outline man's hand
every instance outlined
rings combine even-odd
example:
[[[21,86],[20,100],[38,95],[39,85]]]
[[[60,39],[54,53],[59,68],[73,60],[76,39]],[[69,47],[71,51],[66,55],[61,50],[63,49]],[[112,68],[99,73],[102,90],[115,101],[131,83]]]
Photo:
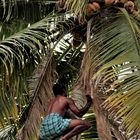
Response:
[[[87,100],[88,102],[92,102],[92,99],[90,95],[86,95]]]

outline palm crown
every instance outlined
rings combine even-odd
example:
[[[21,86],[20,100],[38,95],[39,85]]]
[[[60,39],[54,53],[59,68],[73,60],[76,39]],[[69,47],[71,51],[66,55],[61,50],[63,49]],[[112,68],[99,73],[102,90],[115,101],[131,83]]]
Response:
[[[85,105],[85,94],[90,94],[93,98],[93,108],[96,118],[96,122],[99,139],[103,140],[105,139],[110,140],[113,136],[117,139],[127,139],[131,138],[140,139],[140,113],[139,109],[140,103],[140,42],[139,38],[140,34],[139,1],[134,1],[136,10],[131,11],[129,7],[124,7],[123,1],[116,2],[101,6],[92,5],[94,1],[81,0],[68,0],[59,2],[55,0],[51,1],[47,0],[37,1],[39,0],[31,1],[18,0],[6,1],[4,0],[0,2],[0,20],[1,18],[0,31],[0,70],[0,135],[1,139],[15,139],[15,137],[25,139],[36,139],[38,136],[38,131],[41,120],[47,108],[48,102],[52,97],[52,86],[54,82],[58,81],[66,85],[71,90],[72,96],[79,108]],[[84,138],[92,137],[92,130],[82,135]],[[88,117],[92,122],[94,119],[93,114],[89,114],[84,117]],[[93,121],[93,126],[96,124]]]

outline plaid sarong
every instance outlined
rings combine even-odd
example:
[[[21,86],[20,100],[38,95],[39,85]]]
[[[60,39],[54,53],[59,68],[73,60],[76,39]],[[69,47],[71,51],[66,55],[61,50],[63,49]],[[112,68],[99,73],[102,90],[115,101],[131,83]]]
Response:
[[[63,132],[67,130],[70,123],[71,119],[63,119],[63,118],[60,114],[56,113],[51,113],[51,114],[46,116],[43,121],[40,128],[40,139],[43,140],[54,140],[61,136]]]

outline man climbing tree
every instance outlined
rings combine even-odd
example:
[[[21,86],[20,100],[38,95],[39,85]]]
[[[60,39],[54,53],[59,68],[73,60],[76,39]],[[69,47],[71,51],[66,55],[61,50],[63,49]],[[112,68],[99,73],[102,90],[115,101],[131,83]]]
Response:
[[[68,140],[74,136],[79,134],[84,131],[90,128],[91,126],[91,124],[87,121],[79,119],[70,119],[64,118],[65,112],[69,109],[76,115],[79,117],[82,117],[88,110],[91,105],[92,101],[90,95],[86,95],[87,101],[87,105],[86,103],[85,107],[80,110],[77,107],[72,99],[68,98],[67,97],[66,88],[63,86],[59,84],[55,84],[53,87],[53,91],[55,96],[50,102],[46,115],[41,125],[40,132],[40,140],[53,140],[61,138],[59,139],[62,140]]]

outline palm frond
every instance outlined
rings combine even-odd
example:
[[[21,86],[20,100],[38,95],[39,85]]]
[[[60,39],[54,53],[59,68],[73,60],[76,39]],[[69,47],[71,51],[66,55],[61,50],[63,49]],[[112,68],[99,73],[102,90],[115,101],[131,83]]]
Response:
[[[92,125],[92,127],[88,130],[87,131],[82,133],[81,136],[81,140],[88,140],[96,138],[98,138],[97,129],[96,122],[95,113],[94,115],[93,110],[91,107],[88,112],[83,116],[83,118],[90,122]]]
[[[4,127],[5,128],[0,129],[0,139],[3,140],[10,140],[8,139],[14,140],[15,138],[14,134],[11,138],[11,136],[14,132],[15,130],[15,126],[8,125]]]
[[[69,11],[70,9],[70,12],[74,13],[75,16],[78,17],[79,21],[83,22],[84,21],[85,21],[86,12],[87,8],[88,0],[81,0],[83,1],[79,0],[66,0],[65,6]]]
[[[54,80],[48,78],[53,78],[52,73],[53,73],[53,69],[49,69],[49,67],[46,67],[47,64],[48,66],[48,62],[47,62],[50,58],[50,61],[52,56],[50,56],[48,56],[47,59],[43,60],[43,63],[45,63],[45,67],[43,65],[43,69],[39,64],[39,71],[37,68],[37,70],[31,80],[30,89],[32,97],[31,98],[33,97],[33,100],[31,100],[31,106],[29,112],[29,114],[21,133],[19,133],[19,137],[22,137],[22,139],[30,139],[34,137],[34,138],[38,136],[38,130],[40,122],[40,116],[44,117],[45,113],[47,109],[48,103],[52,96],[52,85],[54,81]],[[60,65],[61,66],[60,59],[64,58],[63,59],[62,61],[70,59],[72,63],[73,55],[73,51],[74,53],[75,51],[74,56],[79,54],[79,51],[76,51],[77,49],[72,50],[71,43],[66,41],[66,36],[63,35],[59,37],[58,42],[57,40],[55,44],[53,45],[56,46],[56,50],[52,50],[54,51],[50,54],[53,55],[52,53],[54,52],[55,56],[58,55],[61,57],[55,57],[59,59],[56,60],[56,65]],[[62,24],[61,22],[56,26],[61,29],[63,25],[63,29],[62,31],[64,31],[67,29],[66,35],[68,35],[67,32],[69,32],[68,28],[72,29],[73,21],[69,20]],[[66,54],[64,50],[67,50],[70,46],[71,50],[70,48],[71,51],[65,51],[67,52]],[[63,50],[61,53],[58,51],[58,47],[61,50]],[[35,117],[34,118],[34,123],[33,120],[33,116],[37,116]],[[44,90],[46,90],[45,94],[44,91]],[[61,68],[61,72],[62,72],[62,68]],[[72,55],[72,57],[69,56]],[[41,69],[42,72],[40,72]],[[60,76],[62,75],[60,74],[59,74]],[[45,79],[45,80],[42,79],[46,78]],[[30,124],[32,123],[33,125]],[[46,94],[46,98],[45,96]],[[63,52],[65,53],[62,53]],[[63,57],[64,56],[66,57]],[[70,66],[70,63],[69,64]],[[42,67],[42,64],[41,65]],[[44,84],[45,83],[47,84]]]
[[[26,109],[29,103],[29,98],[27,82],[27,78],[31,75],[33,71],[36,67],[41,61],[44,57],[44,56],[48,54],[48,48],[50,49],[56,46],[59,37],[61,33],[62,37],[64,33],[69,31],[68,27],[71,28],[72,24],[71,27],[67,26],[67,28],[62,31],[61,30],[60,26],[56,28],[56,25],[61,18],[65,19],[63,14],[62,15],[55,18],[56,16],[51,16],[49,19],[48,17],[41,21],[35,24],[34,24],[26,29],[21,31],[18,33],[14,34],[11,36],[0,42],[0,48],[1,52],[0,56],[0,69],[1,67],[0,76],[0,84],[1,88],[0,93],[0,102],[1,106],[0,110],[0,126],[4,127],[5,125],[10,124],[17,124],[17,129],[19,129],[18,126],[18,122],[23,113],[24,109]]]
[[[139,36],[139,25],[136,19],[129,16],[125,10],[122,10],[123,14],[120,14],[115,17],[111,18],[108,17],[109,20],[103,19],[100,25],[93,29],[94,34],[90,41],[89,47],[89,51],[91,58],[91,63],[92,81],[94,86],[94,90],[98,90],[97,91],[98,96],[102,96],[104,102],[103,106],[107,112],[109,117],[112,120],[119,125],[119,127],[123,133],[124,132],[126,137],[131,138],[129,137],[135,136],[140,137],[140,129],[139,125],[140,121],[139,117],[136,117],[139,115],[139,107],[138,109],[139,103],[140,71],[139,72],[140,64],[140,56],[139,52],[140,48],[139,41],[140,43]],[[118,121],[121,121],[121,124],[118,124]],[[108,25],[109,22],[109,27]]]
[[[44,117],[46,111],[48,106],[49,101],[52,97],[53,96],[52,91],[52,86],[54,82],[54,71],[52,57],[52,52],[50,52],[50,53],[43,61],[39,66],[33,75],[29,82],[29,86],[31,95],[30,100],[31,103],[29,113],[25,123],[23,127],[21,132],[19,133],[19,137],[21,137],[21,139],[26,139],[38,138],[39,131],[39,127],[41,122],[41,117]]]
[[[7,1],[4,0],[0,1],[0,13],[1,11],[0,19],[4,21],[9,21],[11,19],[21,19],[21,20],[23,19],[27,21],[35,21],[39,20],[43,18],[48,14],[53,11],[55,7],[55,3],[57,2],[56,0],[52,1],[42,1],[44,0],[40,1],[24,0],[11,0]],[[37,12],[40,11],[42,12]]]

